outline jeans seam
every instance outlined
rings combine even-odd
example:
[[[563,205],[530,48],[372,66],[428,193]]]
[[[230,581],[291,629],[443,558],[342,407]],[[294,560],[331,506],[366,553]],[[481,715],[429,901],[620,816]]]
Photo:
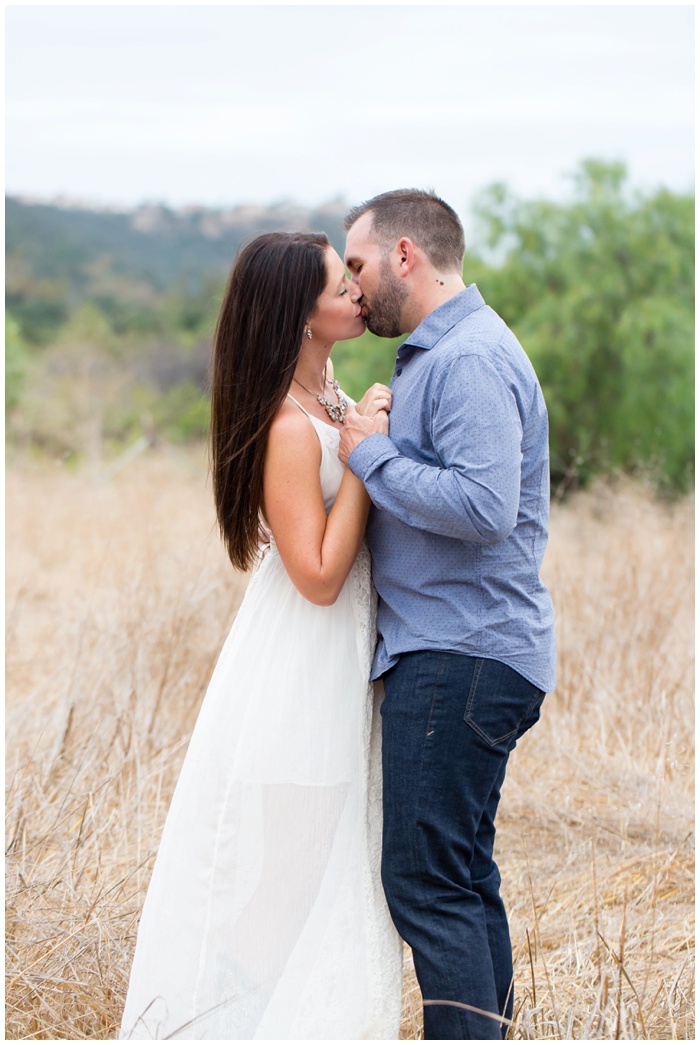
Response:
[[[433,685],[433,690],[431,696],[431,700],[427,728],[425,736],[428,737],[432,735],[433,731],[431,728],[438,684],[442,676],[445,662],[445,654],[443,653],[440,658],[440,660]]]
[[[466,713],[471,715],[473,707],[476,690],[483,667],[484,663],[484,658],[480,658],[477,662],[468,697],[467,704]]]
[[[431,734],[430,729],[435,703],[438,684],[443,674],[446,654],[442,653],[434,677],[428,721],[428,726],[421,748],[421,761],[419,773],[418,791],[413,828],[414,859],[417,865],[420,865],[419,826],[421,810],[421,800],[423,792],[427,740]],[[423,889],[424,898],[426,895]]]

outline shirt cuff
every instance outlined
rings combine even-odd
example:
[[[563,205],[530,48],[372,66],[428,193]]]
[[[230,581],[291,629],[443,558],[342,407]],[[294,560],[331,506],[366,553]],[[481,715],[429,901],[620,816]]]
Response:
[[[387,435],[376,433],[365,438],[357,445],[348,458],[348,466],[357,477],[364,482],[367,476],[381,460],[399,455],[395,445]]]

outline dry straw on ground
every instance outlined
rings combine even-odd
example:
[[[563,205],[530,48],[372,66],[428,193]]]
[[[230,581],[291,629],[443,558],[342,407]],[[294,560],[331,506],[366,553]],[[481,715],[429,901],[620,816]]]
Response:
[[[106,1039],[115,1036],[125,992],[136,924],[168,802],[208,677],[245,585],[229,568],[213,527],[213,515],[201,460],[159,453],[108,480],[10,469],[8,474],[7,637],[7,821],[8,867],[7,1038]],[[692,504],[688,501],[666,508],[637,489],[604,488],[555,507],[545,573],[556,603],[560,658],[558,691],[546,699],[542,720],[514,754],[501,805],[498,851],[516,958],[514,1038],[693,1039],[693,921]],[[420,1037],[420,999],[407,958],[402,1038]]]

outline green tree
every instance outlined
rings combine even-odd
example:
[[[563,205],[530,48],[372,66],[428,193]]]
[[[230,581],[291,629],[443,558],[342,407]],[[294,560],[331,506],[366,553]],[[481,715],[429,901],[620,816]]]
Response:
[[[679,489],[686,488],[692,477],[693,445],[694,198],[662,191],[646,196],[627,190],[625,166],[589,160],[575,173],[573,202],[519,201],[502,185],[493,186],[477,201],[478,235],[476,253],[490,258],[490,266],[477,262],[478,280],[487,299],[516,331],[538,372],[549,408],[553,478],[560,487],[583,484],[600,472],[644,470]],[[464,273],[474,279],[468,263]]]

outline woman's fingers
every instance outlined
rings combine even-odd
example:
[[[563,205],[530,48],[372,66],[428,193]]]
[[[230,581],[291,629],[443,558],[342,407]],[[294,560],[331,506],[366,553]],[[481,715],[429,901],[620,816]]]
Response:
[[[385,409],[377,412],[377,418],[379,433],[388,435],[389,431],[389,417]]]
[[[389,387],[380,383],[374,383],[357,404],[357,408],[358,412],[367,416],[373,416],[380,410],[391,410],[392,394]]]

